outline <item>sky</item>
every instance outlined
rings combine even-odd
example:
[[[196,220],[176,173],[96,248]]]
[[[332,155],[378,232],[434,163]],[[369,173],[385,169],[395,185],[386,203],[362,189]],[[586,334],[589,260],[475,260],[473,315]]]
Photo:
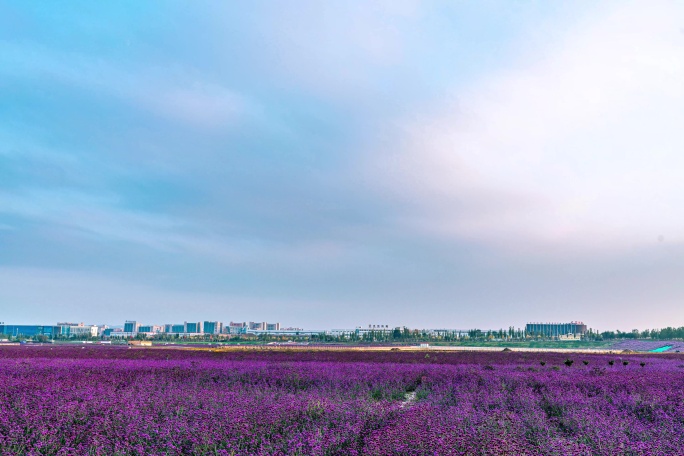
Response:
[[[506,328],[532,321],[584,321],[590,328],[628,330],[684,325],[684,5],[675,1],[620,2],[264,1],[244,2],[182,1],[56,2],[0,2],[0,322],[51,324],[58,321],[121,324],[126,318],[152,324],[192,321],[280,321],[282,325],[318,329],[384,324],[422,328]]]

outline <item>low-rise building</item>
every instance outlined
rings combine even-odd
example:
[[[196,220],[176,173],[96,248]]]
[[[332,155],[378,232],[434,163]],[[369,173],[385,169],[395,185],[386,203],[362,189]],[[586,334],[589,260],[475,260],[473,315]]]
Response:
[[[22,336],[26,337],[45,336],[52,338],[56,337],[60,335],[60,327],[53,325],[16,325],[0,324],[0,333],[8,336],[17,337]]]
[[[58,322],[57,325],[59,328],[59,335],[66,337],[98,337],[100,334],[100,328],[96,325],[86,325],[82,322],[78,323],[68,322]]]
[[[587,331],[587,326],[582,322],[574,321],[569,323],[527,323],[525,330],[526,334],[535,337],[552,337],[556,338],[560,336],[574,335],[583,336]]]
[[[68,330],[68,337],[98,337],[98,327],[94,325],[85,325],[81,324],[77,326],[70,326]]]
[[[185,334],[187,335],[191,334],[195,335],[199,335],[203,333],[202,324],[201,322],[185,322],[182,324],[165,324],[163,328],[163,332],[167,334],[176,335]]]
[[[240,334],[245,334],[247,329],[248,329],[247,323],[243,322],[235,322],[231,321],[225,331],[226,333],[235,335]]]
[[[140,325],[137,332],[145,334],[149,336],[157,334],[163,332],[163,327],[159,325]]]

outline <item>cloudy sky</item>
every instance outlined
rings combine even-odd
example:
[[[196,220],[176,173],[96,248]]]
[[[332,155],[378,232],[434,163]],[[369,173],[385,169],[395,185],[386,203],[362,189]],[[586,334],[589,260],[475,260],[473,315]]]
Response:
[[[524,325],[528,321],[584,321],[593,329],[624,329],[684,326],[684,5],[673,2],[556,2],[302,1],[228,2],[0,2],[0,320],[10,323],[50,323],[65,320],[120,324],[126,319],[160,323],[210,319],[275,321],[307,328],[336,328],[378,323],[416,327],[493,328]]]

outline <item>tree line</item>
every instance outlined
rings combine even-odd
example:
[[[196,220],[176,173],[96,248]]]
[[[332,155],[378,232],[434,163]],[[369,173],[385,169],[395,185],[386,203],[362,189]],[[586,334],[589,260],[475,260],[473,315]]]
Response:
[[[135,339],[148,339],[160,341],[194,340],[208,342],[251,340],[262,342],[280,342],[290,340],[305,340],[313,342],[342,343],[354,342],[359,343],[379,342],[384,343],[438,342],[481,341],[495,340],[506,341],[550,340],[554,338],[535,334],[531,334],[522,329],[511,327],[506,329],[490,330],[472,329],[465,331],[410,329],[406,327],[387,330],[377,330],[354,332],[343,334],[330,334],[324,333],[309,335],[283,335],[262,333],[257,335],[215,335],[207,334],[186,338],[173,334],[159,334],[149,337],[141,333],[137,335]],[[596,341],[620,339],[640,339],[663,340],[684,339],[684,326],[681,327],[668,327],[660,329],[633,330],[628,332],[618,330],[597,331],[589,328],[583,339]],[[32,340],[46,343],[51,337],[43,335],[32,336],[18,335],[6,335],[0,334],[0,339],[6,339],[18,341],[25,340]],[[106,337],[96,338],[84,335],[72,337],[60,335],[53,339],[58,340],[90,340],[109,339]]]

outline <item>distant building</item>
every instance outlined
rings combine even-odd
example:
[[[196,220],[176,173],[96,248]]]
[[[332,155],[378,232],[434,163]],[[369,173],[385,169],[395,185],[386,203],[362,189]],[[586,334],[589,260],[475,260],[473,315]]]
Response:
[[[100,328],[96,325],[86,325],[82,322],[78,323],[68,322],[58,322],[57,327],[59,328],[59,332],[56,334],[67,337],[79,337],[83,336],[92,337],[97,337],[100,333]]]
[[[269,331],[281,331],[281,326],[279,322],[274,323],[262,322],[234,322],[232,320],[224,330],[224,333],[235,334],[245,334],[249,332],[260,331],[260,332]]]
[[[231,321],[228,326],[224,331],[225,332],[229,334],[244,334],[248,328],[247,323],[245,322],[235,322]]]
[[[203,324],[203,332],[206,334],[211,334],[215,335],[223,333],[223,323],[216,321],[205,321]]]
[[[199,334],[203,333],[202,327],[202,323],[200,322],[185,322],[185,332],[188,333],[194,333]]]
[[[525,331],[527,335],[533,336],[552,337],[569,336],[567,335],[582,336],[587,332],[587,327],[583,322],[575,321],[568,323],[527,323]]]
[[[116,330],[110,332],[108,337],[113,338],[132,338],[137,337],[137,336],[142,333],[134,332],[125,332],[119,329],[118,331]]]
[[[323,330],[306,330],[306,331],[298,329],[292,330],[293,329],[268,330],[252,330],[250,329],[245,332],[246,335],[258,336],[259,335],[282,336],[296,337],[297,336],[310,336],[323,334],[326,332]]]
[[[94,325],[84,325],[82,324],[77,326],[70,326],[68,333],[69,337],[80,337],[84,336],[89,337],[98,337],[98,327]]]
[[[369,324],[368,327],[369,330],[389,330],[389,325],[385,324]]]
[[[139,331],[139,328],[140,324],[136,321],[126,321],[124,325],[124,327],[123,331],[127,333],[134,333]]]
[[[171,325],[171,331],[168,332],[172,333],[176,333],[177,334],[186,332],[186,328],[185,324],[175,324]]]
[[[558,339],[562,341],[572,341],[581,340],[582,336],[583,335],[577,334],[570,334],[566,335],[562,335],[558,336]]]
[[[50,325],[14,325],[0,324],[0,334],[4,334],[8,336],[18,337],[19,336],[29,337],[40,336],[46,336],[52,338],[60,335],[62,329],[58,326]]]
[[[369,324],[368,328],[358,327],[354,330],[355,334],[359,336],[364,335],[381,334],[379,333],[385,334],[394,332],[394,328],[390,328],[389,325],[383,324]]]
[[[159,327],[159,331],[171,335],[183,335],[183,337],[194,336],[203,334],[203,324],[200,322],[187,322],[187,321],[182,324],[166,324]]]
[[[324,332],[328,335],[330,335],[336,337],[348,337],[357,333],[357,329],[331,329],[333,330],[328,330]],[[283,328],[286,329],[291,329],[289,328]]]
[[[138,329],[138,333],[143,333],[148,335],[152,335],[160,333],[163,331],[163,327],[158,325],[141,325]]]
[[[274,331],[280,329],[280,323],[255,322],[249,322],[248,329],[258,331]]]

